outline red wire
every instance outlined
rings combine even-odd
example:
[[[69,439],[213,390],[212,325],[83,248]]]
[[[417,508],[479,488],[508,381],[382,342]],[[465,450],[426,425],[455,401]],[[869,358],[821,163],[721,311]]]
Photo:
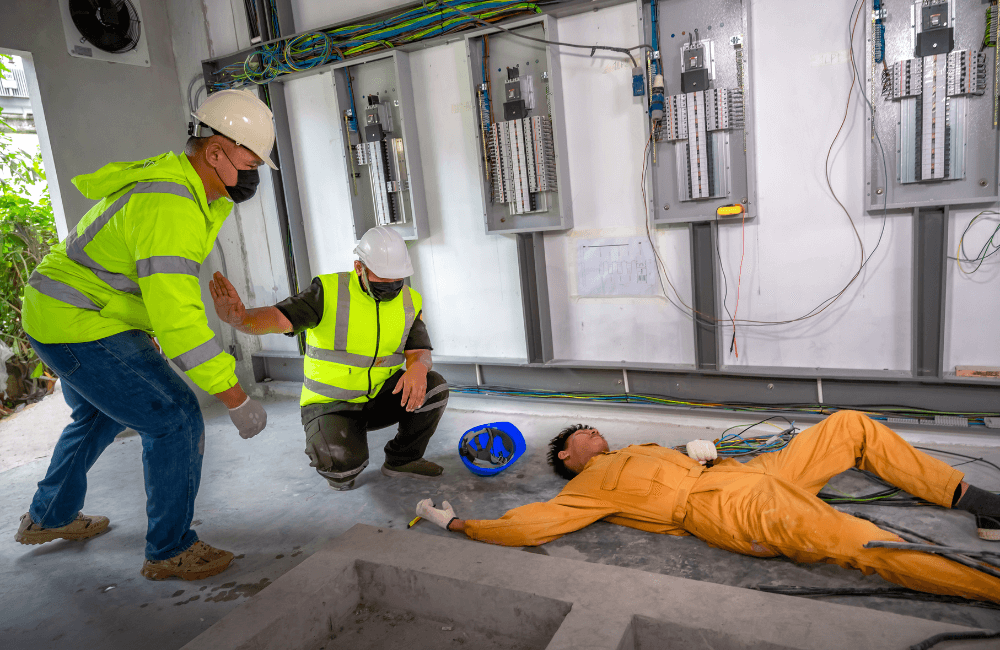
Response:
[[[741,241],[741,258],[737,291],[737,299],[732,318],[733,328],[733,342],[735,354],[737,359],[739,358],[738,351],[738,346],[736,343],[736,318],[738,310],[743,263],[745,254],[745,220],[746,212],[744,209],[742,218]]]

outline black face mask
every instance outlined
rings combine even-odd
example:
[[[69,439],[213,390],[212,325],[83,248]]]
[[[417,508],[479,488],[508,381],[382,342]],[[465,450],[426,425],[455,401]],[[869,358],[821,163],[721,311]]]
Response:
[[[257,169],[245,170],[237,169],[223,149],[224,154],[237,172],[237,180],[235,186],[224,185],[230,198],[236,203],[241,203],[247,201],[255,195],[260,180],[259,174]],[[222,180],[217,170],[216,174]]]
[[[373,298],[380,302],[387,302],[396,298],[400,293],[404,285],[404,280],[398,280],[393,282],[375,282],[369,281],[370,291]]]
[[[257,168],[250,170],[238,170],[237,181],[235,186],[226,186],[226,189],[231,199],[236,203],[241,203],[251,198],[255,195],[260,180]]]

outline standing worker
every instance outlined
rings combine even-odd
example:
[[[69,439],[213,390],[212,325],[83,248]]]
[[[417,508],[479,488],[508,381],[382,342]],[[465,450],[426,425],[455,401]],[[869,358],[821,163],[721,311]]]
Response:
[[[387,476],[438,477],[444,469],[422,456],[439,422],[448,398],[448,386],[441,375],[431,371],[431,344],[422,316],[422,296],[403,283],[414,272],[404,240],[392,229],[380,225],[365,233],[355,251],[354,271],[317,276],[308,289],[271,307],[246,310],[231,282],[217,272],[211,290],[218,316],[238,330],[250,334],[286,333],[291,336],[307,329],[307,345],[300,405],[310,463],[334,490],[350,490],[369,461],[367,432],[399,423],[398,434],[385,445],[385,462],[380,471]]]
[[[233,205],[253,197],[259,180],[257,168],[265,163],[276,169],[268,156],[275,139],[270,109],[248,91],[227,90],[210,95],[198,109],[184,155],[168,153],[137,162],[112,163],[91,174],[75,177],[73,182],[87,198],[99,200],[64,241],[53,247],[32,275],[24,294],[23,326],[38,357],[59,375],[74,420],[60,434],[49,467],[14,538],[22,544],[39,544],[57,539],[82,540],[104,532],[110,520],[81,514],[87,487],[87,472],[119,433],[129,426],[141,435],[148,521],[143,576],[154,580],[172,577],[195,580],[224,572],[234,555],[203,543],[190,527],[201,476],[205,431],[197,396],[159,354],[150,337],[157,337],[164,353],[200,387],[225,403],[242,438],[253,437],[267,425],[263,405],[247,397],[234,374],[235,360],[221,349],[208,325],[197,275]]]

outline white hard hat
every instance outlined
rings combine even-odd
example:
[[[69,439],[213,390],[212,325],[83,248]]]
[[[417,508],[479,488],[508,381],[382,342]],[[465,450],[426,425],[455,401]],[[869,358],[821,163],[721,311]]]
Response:
[[[367,231],[361,239],[354,251],[365,266],[378,276],[385,279],[398,279],[411,276],[414,272],[405,242],[395,230],[385,226],[377,226]]]
[[[192,115],[197,121],[206,125],[216,132],[227,137],[256,154],[273,169],[278,169],[268,156],[275,142],[275,136],[272,111],[249,90],[236,90],[230,89],[216,92],[210,95]]]

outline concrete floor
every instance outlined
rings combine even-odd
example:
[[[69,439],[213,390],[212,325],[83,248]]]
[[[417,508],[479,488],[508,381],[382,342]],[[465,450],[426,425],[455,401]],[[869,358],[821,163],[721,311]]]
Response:
[[[360,476],[358,489],[343,493],[331,491],[307,464],[296,400],[278,397],[267,402],[270,427],[249,442],[240,439],[221,406],[206,411],[207,439],[202,487],[196,510],[196,529],[204,541],[235,552],[239,560],[225,573],[202,582],[149,582],[139,576],[145,532],[144,494],[138,437],[122,434],[93,467],[85,512],[110,516],[110,531],[86,542],[56,542],[35,548],[15,544],[12,537],[48,462],[44,457],[0,473],[0,626],[5,648],[178,648],[357,522],[404,530],[418,499],[450,500],[460,517],[493,518],[514,506],[555,496],[563,483],[545,465],[545,442],[562,426],[583,420],[601,429],[614,447],[640,442],[676,445],[697,437],[712,438],[729,425],[756,419],[740,416],[690,415],[620,407],[506,401],[454,396],[426,456],[447,468],[438,482],[385,478],[378,471],[389,429],[371,434],[371,467]],[[798,565],[779,559],[758,560],[713,549],[694,538],[659,536],[601,522],[533,551],[551,555],[736,586],[771,584],[810,586],[887,586],[883,580],[830,565]],[[513,468],[493,479],[476,478],[463,467],[455,450],[460,434],[473,426],[496,420],[512,420],[526,436],[529,451]],[[1000,611],[970,606],[842,596],[827,601],[894,612],[964,625],[1000,630]],[[931,508],[866,507],[865,512],[915,528],[945,542],[990,547],[976,539],[971,515]],[[902,432],[916,445],[945,440],[954,446],[934,446],[1000,462],[1000,437],[971,429],[967,432]],[[978,463],[963,466],[970,482],[992,490],[1000,489],[1000,472]],[[36,407],[54,409],[47,428],[61,426],[57,396]],[[454,536],[423,521],[409,533]],[[854,489],[854,478],[837,478],[840,490]]]

